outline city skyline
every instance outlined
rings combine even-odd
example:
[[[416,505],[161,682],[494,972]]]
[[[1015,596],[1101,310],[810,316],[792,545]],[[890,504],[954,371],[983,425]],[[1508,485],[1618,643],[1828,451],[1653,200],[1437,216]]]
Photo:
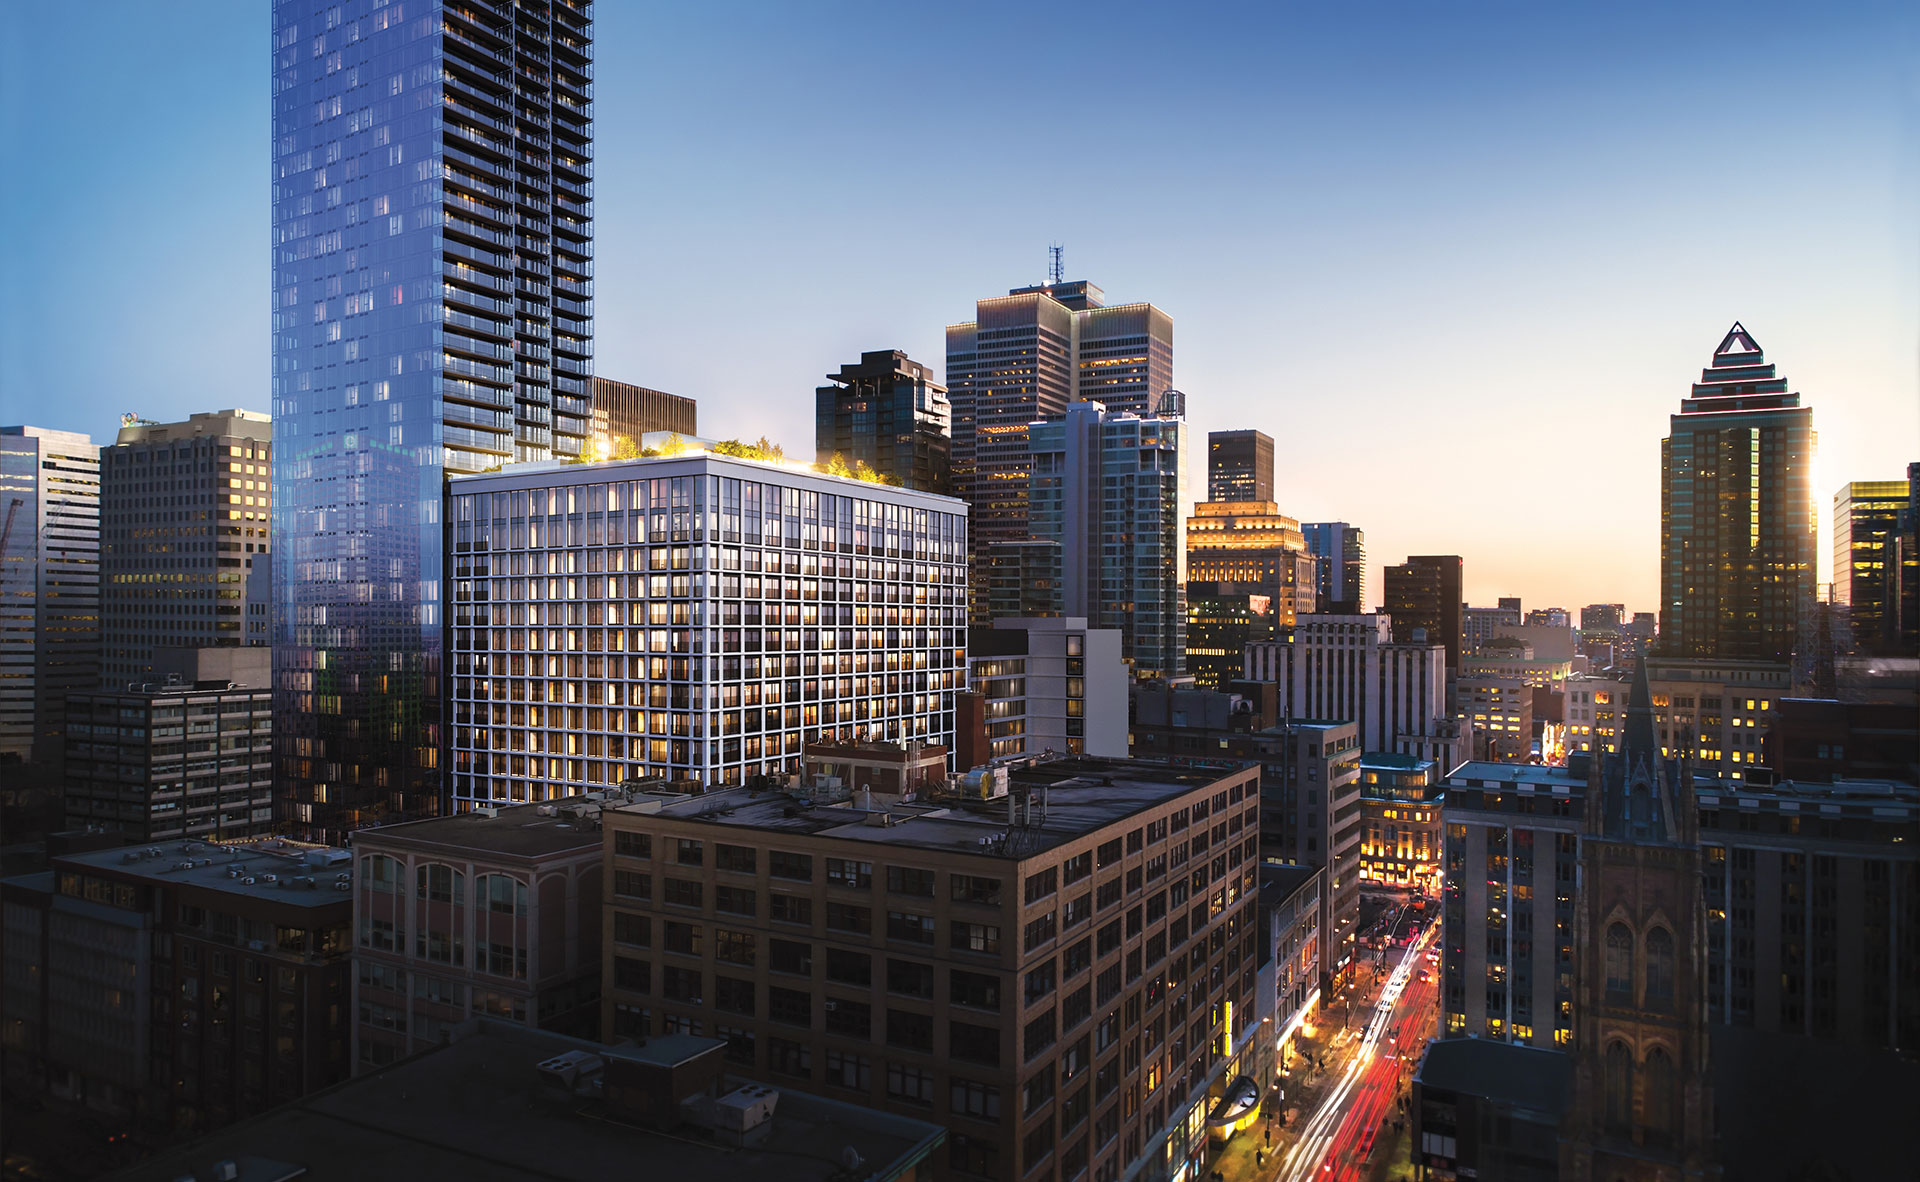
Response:
[[[1462,553],[1469,602],[1518,593],[1529,607],[1618,600],[1637,612],[1657,607],[1659,437],[1673,401],[1734,320],[1750,328],[1817,413],[1816,503],[1848,481],[1897,479],[1916,441],[1915,131],[1897,65],[1915,22],[1889,5],[1836,12],[1526,13],[1515,20],[1338,27],[1324,15],[1224,12],[1190,22],[1162,45],[1167,68],[1137,81],[1102,66],[1124,35],[1044,16],[1033,37],[1051,58],[991,44],[982,21],[912,12],[864,23],[737,7],[670,13],[654,22],[611,6],[596,20],[603,53],[626,64],[599,80],[599,372],[698,397],[715,415],[804,450],[817,375],[864,350],[896,348],[933,363],[944,327],[979,294],[1043,280],[1048,242],[1065,242],[1067,276],[1105,283],[1112,303],[1151,298],[1182,324],[1176,384],[1191,396],[1190,431],[1266,430],[1287,459],[1274,491],[1282,512],[1303,520],[1350,520],[1369,534],[1371,574],[1413,552]],[[217,405],[269,409],[268,177],[260,162],[270,114],[258,69],[270,15],[224,24],[130,6],[109,22],[70,8],[20,13],[3,62],[8,110],[42,113],[6,124],[8,278],[0,292],[0,395],[14,419],[106,437],[125,409],[162,421]],[[998,187],[925,185],[909,196],[843,198],[829,181],[852,152],[897,142],[931,160],[955,108],[985,120],[1023,103],[1038,62],[1048,73],[1091,73],[1103,94],[1142,99],[1139,132],[1167,143],[1153,166],[1077,210]],[[1476,455],[1518,457],[1517,484],[1582,459],[1605,464],[1613,497],[1516,496],[1490,521],[1473,481],[1447,480],[1409,497],[1418,472],[1457,470]],[[133,62],[188,51],[204,66],[169,93],[178,134],[102,144],[96,128],[146,84]],[[811,84],[811,63],[887,43],[919,47],[883,65],[900,101],[879,106]],[[1732,140],[1769,162],[1750,187],[1688,186],[1700,158]],[[836,259],[886,254],[902,259],[882,300],[835,298]],[[746,272],[758,298],[786,308],[748,357],[725,345]],[[1114,176],[1096,148],[1067,146],[1058,165]],[[1794,86],[1753,85],[1753,61],[1770,60]],[[1357,479],[1345,437],[1387,473]],[[1595,50],[1571,65],[1550,49],[1572,38]],[[1830,581],[1830,521],[1821,515],[1820,581]],[[101,65],[82,82],[61,67],[83,55]],[[102,314],[127,330],[101,339]]]

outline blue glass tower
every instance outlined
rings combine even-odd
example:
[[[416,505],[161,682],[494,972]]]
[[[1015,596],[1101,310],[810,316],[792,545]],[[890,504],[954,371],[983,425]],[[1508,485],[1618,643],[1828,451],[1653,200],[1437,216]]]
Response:
[[[446,565],[440,517],[445,474],[580,454],[590,418],[592,313],[591,4],[580,0],[276,0],[274,7],[274,668],[279,818],[304,835],[328,839],[367,823],[437,811],[443,800],[442,638],[447,581],[475,575]]]

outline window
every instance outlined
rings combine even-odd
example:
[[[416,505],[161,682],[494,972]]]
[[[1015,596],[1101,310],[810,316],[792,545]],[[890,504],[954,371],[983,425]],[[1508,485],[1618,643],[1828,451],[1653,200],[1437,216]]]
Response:
[[[950,947],[955,950],[993,955],[998,955],[1000,947],[1000,928],[996,925],[980,924],[955,920],[950,926]]]
[[[695,1005],[702,1004],[701,971],[665,965],[661,971],[662,995],[670,1000]]]
[[[1071,1030],[1092,1016],[1091,986],[1082,986],[1064,999],[1060,1009],[1060,1022],[1063,1029]]]
[[[835,858],[828,858],[826,862],[827,870],[827,880],[829,885],[851,889],[870,889],[872,878],[872,863]]]
[[[1001,1175],[997,1145],[989,1137],[971,1137],[953,1132],[947,1139],[950,1168],[956,1173],[975,1177],[996,1178]]]
[[[1121,946],[1122,940],[1121,930],[1122,926],[1121,920],[1117,918],[1104,926],[1097,932],[1097,955],[1104,956],[1115,951]]]
[[[416,897],[433,902],[459,904],[463,902],[464,875],[445,864],[430,864],[416,868]]]
[[[476,902],[483,900],[490,913],[524,917],[528,913],[526,884],[506,875],[487,875],[477,879]]]
[[[827,1031],[853,1036],[863,1041],[871,1039],[871,1004],[864,1002],[830,997],[825,1002]]]
[[[1647,1009],[1667,1010],[1672,1007],[1674,998],[1674,939],[1665,927],[1655,927],[1648,934],[1646,941],[1646,980],[1645,1005]]]
[[[949,1055],[955,1060],[997,1067],[1000,1062],[1000,1033],[998,1029],[959,1021],[949,1021]]]
[[[1063,926],[1068,929],[1088,920],[1093,914],[1092,897],[1090,893],[1083,893],[1076,898],[1068,901],[1064,909]]]
[[[935,875],[933,871],[907,867],[888,866],[887,871],[888,881],[887,890],[893,894],[932,897],[935,892]]]
[[[889,1008],[886,1016],[887,1020],[886,1041],[891,1046],[930,1052],[932,1048],[933,1021],[929,1015]]]
[[[1089,1112],[1089,1088],[1084,1083],[1079,1089],[1068,1096],[1061,1104],[1059,1120],[1060,1132],[1064,1136],[1085,1121]]]
[[[769,873],[771,877],[812,882],[812,859],[810,855],[774,850],[768,852]]]
[[[828,980],[844,984],[870,987],[872,979],[872,957],[866,954],[829,947],[826,954],[826,975]]]
[[[887,988],[889,992],[930,999],[933,995],[934,973],[932,966],[916,962],[887,959]]]
[[[1062,977],[1071,981],[1073,977],[1091,967],[1092,959],[1091,940],[1083,939],[1068,949],[1062,959]]]
[[[1673,1061],[1662,1047],[1654,1047],[1648,1052],[1643,1065],[1643,1111],[1640,1123],[1643,1129],[1663,1140],[1669,1136],[1673,1127],[1673,1110],[1675,1098]]]
[[[691,908],[700,908],[703,904],[703,885],[698,881],[669,878],[665,879],[663,890],[663,899],[666,904]]]
[[[1050,911],[1030,921],[1025,925],[1024,940],[1025,951],[1030,952],[1041,945],[1055,938],[1057,931],[1057,912]]]
[[[1023,1033],[1023,1053],[1028,1062],[1053,1045],[1057,1037],[1055,1013],[1049,1010],[1028,1023]]]
[[[646,858],[651,858],[651,834],[625,831],[617,831],[614,835],[614,851],[616,855]]]
[[[851,932],[861,934],[870,934],[872,930],[872,910],[867,907],[841,903],[829,902],[826,909],[826,926],[832,930]]]
[[[715,892],[715,909],[719,912],[748,916],[754,916],[757,912],[757,894],[752,889],[721,884],[717,884]]]
[[[714,1005],[717,1010],[749,1016],[754,1015],[754,985],[752,981],[716,975]]]
[[[1121,877],[1116,876],[1098,886],[1096,894],[1096,908],[1103,911],[1118,904],[1123,896],[1123,883]]]
[[[727,1043],[724,1054],[728,1061],[751,1067],[755,1061],[756,1034],[752,1029],[717,1025],[715,1031],[716,1037],[725,1039]]]
[[[616,869],[613,873],[613,893],[618,896],[643,899],[652,899],[652,876],[646,873]]]
[[[1609,1127],[1621,1133],[1631,1129],[1633,1123],[1632,1102],[1632,1058],[1630,1050],[1624,1042],[1616,1041],[1608,1045],[1604,1060],[1605,1119]]]
[[[680,838],[675,840],[675,860],[679,865],[699,867],[704,866],[704,844],[701,840]]]
[[[935,922],[933,917],[889,910],[887,918],[887,939],[931,945],[935,938]]]
[[[1025,900],[1027,904],[1032,904],[1056,892],[1058,883],[1058,868],[1050,867],[1029,876],[1025,881]]]
[[[1097,850],[1097,860],[1099,867],[1106,868],[1120,861],[1123,855],[1122,850],[1123,840],[1117,837],[1100,845]]]
[[[1057,986],[1056,962],[1051,959],[1027,972],[1025,979],[1025,1001],[1030,1005],[1052,993]]]
[[[361,872],[361,886],[364,891],[392,894],[398,891],[399,863],[396,859],[383,855],[373,855],[360,858]]]
[[[1027,1133],[1023,1140],[1022,1159],[1027,1172],[1032,1172],[1033,1168],[1051,1154],[1055,1143],[1055,1135],[1051,1115]]]
[[[806,1044],[770,1036],[768,1043],[768,1069],[777,1073],[805,1078],[811,1075],[811,1062],[810,1047]]]
[[[666,921],[663,926],[663,945],[668,951],[689,956],[701,956],[701,929],[696,925],[672,921]]]
[[[716,843],[716,869],[751,874],[757,872],[757,852],[754,848],[741,846]]]
[[[1039,1073],[1025,1081],[1022,1087],[1022,1108],[1024,1116],[1031,1116],[1053,1098],[1055,1085],[1054,1072],[1054,1065],[1050,1063],[1042,1068]]]
[[[769,941],[770,948],[769,965],[774,971],[810,977],[812,970],[812,945],[775,938]]]
[[[950,971],[950,999],[952,1004],[987,1010],[998,1011],[1000,1006],[1001,979],[994,976],[955,969]]]
[[[613,938],[615,942],[642,947],[651,946],[651,919],[647,916],[615,911],[613,915]]]
[[[929,1072],[921,1068],[890,1061],[888,1068],[888,1095],[893,1098],[918,1105],[931,1105],[933,1098],[933,1077]]]
[[[1002,901],[1002,886],[1000,878],[955,874],[950,875],[951,897],[953,901],[988,906],[999,906]]]
[[[768,1017],[775,1022],[806,1027],[811,1025],[811,992],[770,986],[768,991],[769,996]]]
[[[986,1121],[998,1121],[1000,1114],[1000,1089],[995,1085],[953,1077],[950,1080],[950,1112]]]
[[[1606,938],[1605,959],[1606,981],[1606,1002],[1611,1005],[1632,1005],[1633,983],[1632,958],[1633,937],[1625,924],[1615,923],[1609,927]]]
[[[866,1056],[833,1050],[826,1052],[826,1073],[825,1082],[829,1085],[865,1092],[869,1091],[871,1086],[871,1061]]]
[[[770,895],[770,919],[776,922],[804,925],[811,925],[811,898],[774,893]]]
[[[714,930],[715,944],[715,957],[717,961],[752,967],[756,961],[756,939],[753,933],[719,928]]]
[[[1088,877],[1093,872],[1093,852],[1087,851],[1066,860],[1062,865],[1062,877],[1063,885],[1070,885]]]

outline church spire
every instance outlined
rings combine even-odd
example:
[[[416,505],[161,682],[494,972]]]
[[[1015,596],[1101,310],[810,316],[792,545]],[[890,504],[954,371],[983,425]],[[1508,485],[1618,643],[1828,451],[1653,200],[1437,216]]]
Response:
[[[1638,665],[1631,688],[1620,750],[1608,763],[1603,779],[1601,831],[1604,837],[1639,842],[1675,842],[1683,839],[1677,786],[1678,767],[1663,755],[1659,740],[1645,659]]]

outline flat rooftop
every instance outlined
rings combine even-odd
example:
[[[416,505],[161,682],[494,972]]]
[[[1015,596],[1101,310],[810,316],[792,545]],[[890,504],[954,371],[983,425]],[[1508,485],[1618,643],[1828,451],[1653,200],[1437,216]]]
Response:
[[[215,1162],[231,1160],[239,1167],[238,1182],[273,1182],[294,1177],[389,1182],[451,1177],[488,1182],[646,1177],[688,1182],[781,1179],[816,1182],[845,1177],[841,1154],[850,1147],[864,1162],[857,1176],[889,1178],[937,1147],[945,1132],[935,1124],[782,1089],[767,1139],[754,1148],[728,1150],[703,1141],[704,1133],[691,1127],[669,1136],[623,1122],[594,1099],[551,1096],[539,1078],[538,1063],[569,1051],[612,1052],[613,1048],[526,1028],[482,1021],[451,1043],[241,1122],[113,1176],[123,1182],[168,1182],[189,1176],[211,1180]]]
[[[355,842],[379,844],[390,841],[535,858],[602,844],[597,822],[593,817],[574,815],[582,807],[595,811],[601,802],[574,797],[541,804],[528,804],[499,807],[492,816],[480,810],[356,831]]]
[[[185,885],[267,900],[286,906],[319,907],[347,903],[351,892],[334,888],[337,882],[352,882],[353,861],[350,851],[274,838],[225,843],[175,839],[160,843],[121,847],[55,856],[53,872],[98,870],[122,879],[132,879],[175,888]]]
[[[1492,1039],[1450,1038],[1430,1043],[1415,1076],[1422,1086],[1481,1097],[1504,1105],[1558,1116],[1571,1100],[1572,1064],[1569,1054]]]
[[[1577,775],[1564,766],[1470,761],[1460,765],[1445,777],[1445,785],[1455,787],[1478,787],[1489,784],[1495,787],[1562,787],[1584,789],[1587,783],[1585,772]]]
[[[815,805],[778,792],[733,788],[666,803],[654,811],[637,804],[613,810],[765,832],[824,837],[889,846],[961,851],[1017,859],[1026,858],[1115,824],[1158,805],[1240,773],[1236,770],[1201,769],[1143,760],[1067,758],[1016,768],[1009,773],[1010,797],[1032,797],[1033,825],[1017,829],[1017,840],[985,845],[1008,832],[1009,799],[929,804],[903,804],[869,810],[847,804]],[[879,813],[890,816],[890,824],[872,822]]]

